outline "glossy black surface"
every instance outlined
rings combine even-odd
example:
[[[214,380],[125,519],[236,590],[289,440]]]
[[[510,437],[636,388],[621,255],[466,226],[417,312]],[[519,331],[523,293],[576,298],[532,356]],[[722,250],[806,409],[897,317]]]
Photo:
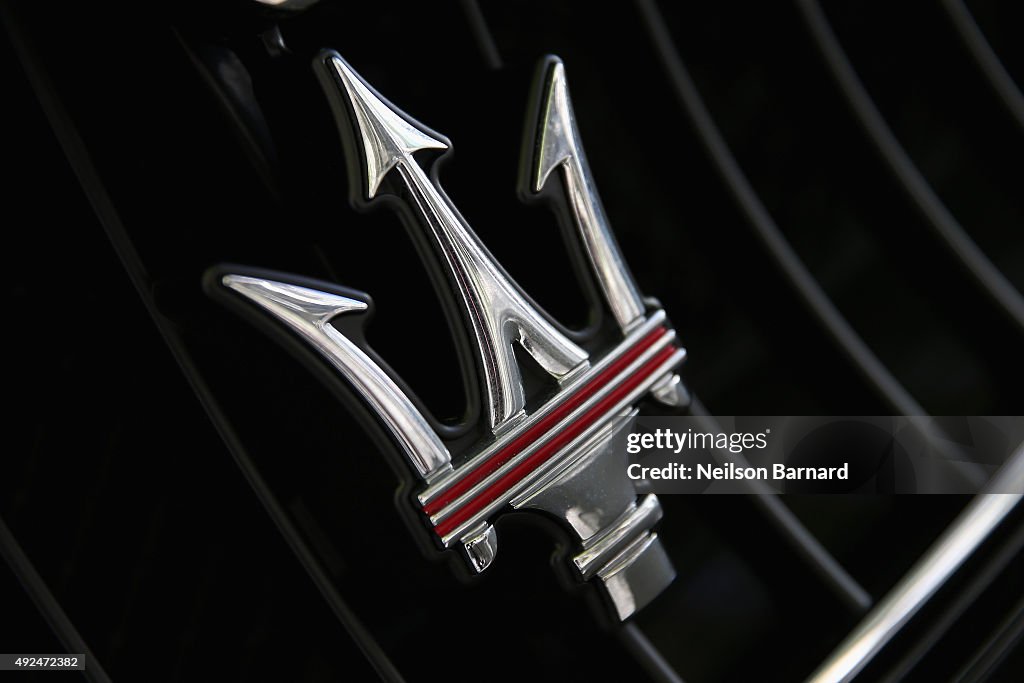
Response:
[[[515,188],[529,79],[540,56],[554,52],[565,60],[584,143],[616,236],[644,293],[662,301],[689,352],[684,378],[709,409],[718,414],[885,414],[887,407],[824,332],[768,258],[673,95],[636,8],[544,3],[483,3],[504,68],[488,69],[457,3],[439,9],[326,2],[279,25],[292,54],[269,55],[259,34],[272,24],[240,3],[153,9],[7,5],[3,50],[8,298],[11,443],[0,461],[0,514],[108,673],[117,680],[365,680],[374,673],[241,475],[217,429],[247,454],[345,603],[407,680],[461,679],[480,665],[499,679],[626,680],[644,675],[628,653],[593,621],[585,603],[563,592],[548,564],[552,541],[535,528],[503,523],[500,555],[485,579],[467,587],[420,551],[394,506],[395,476],[356,420],[298,361],[202,291],[201,273],[218,262],[244,263],[319,278],[372,293],[378,308],[367,339],[440,418],[463,412],[458,367],[433,290],[398,220],[388,212],[361,214],[349,208],[342,148],[309,62],[316,49],[332,46],[402,109],[453,139],[456,154],[440,173],[447,191],[506,268],[549,312],[568,324],[583,325],[588,313],[551,214],[518,203]],[[826,70],[795,8],[764,3],[718,3],[700,7],[663,4],[667,25],[721,131],[765,206],[839,309],[923,407],[934,414],[1022,414],[1022,336],[972,283],[934,236],[868,143]],[[661,535],[680,573],[677,582],[638,622],[688,681],[795,680],[808,673],[856,621],[750,504],[739,497],[665,498]],[[871,3],[855,12],[829,7],[829,18],[880,108],[933,188],[1009,279],[1024,288],[1021,181],[1024,135],[983,80],[940,9]],[[875,598],[885,593],[965,502],[958,497],[788,498],[787,503]],[[915,658],[921,680],[959,668],[1022,591],[1019,557],[968,614],[969,633]],[[0,573],[0,650],[63,651],[11,576]],[[971,8],[1011,74],[1024,82],[1024,59],[1007,3],[971,2]]]

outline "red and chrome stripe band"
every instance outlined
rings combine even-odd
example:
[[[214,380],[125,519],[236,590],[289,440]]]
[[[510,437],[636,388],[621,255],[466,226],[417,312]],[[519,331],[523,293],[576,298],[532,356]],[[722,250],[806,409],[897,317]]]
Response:
[[[653,313],[610,352],[582,374],[576,375],[567,383],[557,395],[503,435],[501,439],[484,448],[467,460],[458,464],[454,470],[445,473],[429,482],[429,486],[417,495],[419,503],[425,507],[444,494],[459,481],[470,474],[479,467],[485,466],[495,455],[504,450],[507,443],[517,438],[560,407],[566,401],[571,399],[575,393],[590,382],[594,377],[603,372],[623,355],[640,343],[651,333],[663,327],[666,317],[664,311],[658,310]]]
[[[626,405],[636,400],[663,376],[683,360],[685,352],[673,344],[675,332],[659,325],[665,316],[656,314],[646,325],[582,378],[563,398],[525,425],[509,441],[477,457],[420,495],[423,508],[446,545],[469,525],[477,523],[478,517],[503,504],[508,495],[529,482],[538,470],[561,453],[571,452],[573,446],[614,417]]]

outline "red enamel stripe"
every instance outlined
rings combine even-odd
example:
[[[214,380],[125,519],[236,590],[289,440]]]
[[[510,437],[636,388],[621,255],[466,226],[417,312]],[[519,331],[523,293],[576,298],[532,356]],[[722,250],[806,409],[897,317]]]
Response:
[[[554,455],[587,429],[592,424],[611,409],[653,373],[678,350],[675,346],[669,346],[657,353],[624,382],[588,410],[566,429],[558,434],[535,452],[469,501],[448,518],[436,525],[436,532],[442,537],[448,534],[500,496],[506,493],[519,481]]]
[[[427,515],[434,515],[544,435],[555,425],[605,385],[667,332],[666,328],[657,328],[642,338],[632,347],[580,390],[548,415],[511,442],[481,465],[458,481],[436,499],[425,504],[423,508]]]

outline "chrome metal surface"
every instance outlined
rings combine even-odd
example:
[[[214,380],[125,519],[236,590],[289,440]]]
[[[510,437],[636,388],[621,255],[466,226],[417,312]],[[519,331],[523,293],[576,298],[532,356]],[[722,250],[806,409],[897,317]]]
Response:
[[[582,248],[591,265],[594,276],[620,329],[626,334],[642,322],[645,308],[643,300],[613,235],[583,149],[562,61],[551,57],[543,81],[542,106],[535,147],[537,151],[530,189],[535,193],[543,190],[556,169],[570,207]],[[673,375],[651,393],[653,398],[664,405],[678,409],[688,404],[689,396],[679,376]]]
[[[573,453],[579,444],[587,440],[593,432],[605,425],[623,408],[637,401],[650,390],[650,385],[665,373],[678,366],[686,355],[680,350],[665,361],[649,378],[611,408],[603,419],[596,422],[585,432],[574,439],[547,463],[542,466],[511,488],[508,494],[496,500],[483,508],[471,518],[443,537],[442,542],[447,546],[455,539],[466,533],[467,529],[482,520],[486,519],[495,512],[506,505],[510,498],[518,495],[534,481],[544,475],[549,469],[559,466],[567,455]],[[459,497],[464,502],[469,497]],[[619,476],[624,476],[624,472]]]
[[[507,442],[519,436],[550,414],[561,404],[561,398],[599,374],[650,331],[663,324],[666,318],[665,312],[659,310],[654,313],[639,327],[631,332],[617,347],[591,366],[587,372],[574,377],[563,385],[560,394],[529,415],[527,419],[517,424],[510,430],[502,434],[502,438],[474,455],[471,460],[461,465],[458,469],[439,477],[417,497],[421,504],[425,504],[436,498],[449,488],[463,476],[474,469],[502,449]]]
[[[602,427],[595,430],[565,458],[511,499],[510,504],[515,508],[540,508],[556,512],[557,516],[565,519],[582,540],[589,542],[616,521],[614,510],[635,503],[636,495],[632,483],[616,486],[604,497],[594,500],[617,479],[616,467],[625,467],[624,458],[615,457],[614,451],[610,447],[615,436],[638,411],[631,406]],[[572,488],[586,489],[581,499],[577,498]]]
[[[601,389],[562,419],[546,434],[479,482],[432,517],[432,521],[436,523],[447,518],[457,509],[517,466],[537,450],[542,447],[555,435],[576,421],[591,408],[610,394],[619,383],[613,382]],[[667,346],[670,340],[666,340],[649,348],[621,372],[620,377],[625,378],[632,374],[661,350]],[[588,436],[615,417],[614,411],[609,411],[581,436]],[[661,367],[668,369],[677,366],[685,358],[685,352],[679,351]],[[654,382],[658,381],[662,373],[654,372],[650,378],[640,385],[644,389],[638,395],[646,393]],[[638,394],[635,389],[630,395]],[[619,401],[620,405],[629,404]]]
[[[585,544],[609,529],[625,514],[635,508],[636,494],[631,481],[621,478],[621,472],[626,466],[625,452],[616,452],[613,442],[615,435],[626,423],[625,417],[636,412],[630,410],[618,420],[608,423],[569,452],[564,460],[554,467],[543,477],[511,500],[513,507],[543,510],[562,520]]]
[[[462,542],[463,551],[471,567],[476,573],[480,573],[487,569],[493,561],[497,553],[497,538],[495,530],[492,525],[484,523],[480,525],[465,536]]]
[[[409,201],[428,237],[433,240],[452,286],[462,302],[462,309],[476,345],[489,425],[496,434],[523,415],[525,400],[520,371],[513,350],[513,342],[518,343],[546,372],[563,382],[587,367],[588,354],[555,328],[545,315],[532,306],[437,186],[431,181],[412,153],[427,148],[446,149],[448,145],[432,136],[376,95],[336,52],[326,51],[316,61],[323,85],[335,103],[340,89],[347,106],[335,107],[340,126],[353,125],[363,151],[366,199],[375,198],[385,177],[393,168],[409,195]]]
[[[259,278],[237,275],[225,275],[222,284],[252,301],[296,332],[329,361],[352,385],[380,417],[418,474],[425,479],[451,469],[449,452],[423,416],[390,377],[366,354],[330,324],[330,320],[345,313],[364,311],[369,307],[366,302],[308,288]]]
[[[584,579],[594,578],[620,620],[628,617],[671,582],[675,575],[651,529],[662,513],[656,497],[647,495],[638,507],[633,482],[625,475],[626,455],[613,440],[642,397],[653,392],[678,406],[686,395],[673,371],[686,357],[677,345],[674,331],[665,327],[665,314],[653,305],[649,316],[611,236],[582,154],[560,62],[554,62],[544,106],[541,163],[548,165],[537,189],[557,165],[575,207],[582,251],[587,254],[624,337],[592,366],[588,355],[537,309],[495,260],[414,154],[425,149],[448,150],[448,142],[398,110],[366,84],[335,51],[323,51],[313,63],[332,106],[350,157],[359,159],[353,189],[362,202],[393,190],[408,212],[433,248],[430,255],[441,266],[474,343],[470,350],[480,371],[486,425],[495,436],[491,443],[470,448],[456,470],[446,447],[409,398],[365,352],[329,323],[334,316],[368,309],[366,302],[306,287],[241,275],[224,275],[222,284],[252,301],[304,338],[350,381],[381,418],[427,487],[417,495],[443,547],[458,547],[474,572],[483,572],[496,558],[497,539],[491,518],[507,507],[542,511],[561,520],[576,540],[572,564]],[[527,416],[522,378],[512,344],[517,343],[560,385],[557,392]],[[477,469],[504,451],[502,462],[486,473]],[[462,481],[466,484],[442,504],[437,500]]]
[[[531,189],[536,193],[542,190],[553,172],[557,169],[572,210],[574,221],[583,246],[605,298],[620,328],[626,332],[641,321],[645,309],[641,296],[613,237],[582,147],[568,90],[563,62],[552,59],[547,70],[540,124],[537,133],[537,154]]]
[[[598,582],[620,620],[628,618],[668,585],[676,575],[659,547],[650,549],[655,537],[650,530],[661,519],[661,508],[656,496],[647,494],[637,506],[636,493],[631,482],[621,476],[626,464],[626,455],[613,441],[617,432],[629,424],[627,419],[637,414],[635,408],[617,412],[618,420],[606,424],[588,437],[569,447],[564,457],[540,478],[511,500],[514,508],[542,510],[560,520],[579,541],[579,550],[571,560],[583,579],[589,579],[604,572],[606,577]],[[628,571],[646,553],[652,556]]]
[[[651,391],[652,395],[656,400],[664,405],[676,408],[682,408],[691,404],[691,397],[682,380],[679,375],[673,374],[654,386]]]
[[[621,621],[624,620],[649,603],[668,585],[675,579],[675,572],[657,534],[652,532],[641,536],[596,574]]]
[[[656,496],[648,493],[638,505],[631,505],[618,521],[606,528],[597,536],[584,544],[585,550],[575,556],[573,560],[583,576],[588,578],[600,568],[603,562],[607,561],[622,549],[624,542],[638,534],[642,530],[647,532],[662,516],[661,506]]]
[[[1018,491],[1024,488],[1024,445],[1021,445],[986,487],[986,493],[978,494],[903,578],[848,636],[810,677],[808,682],[821,683],[852,680],[955,572],[1013,509],[1024,496],[1003,491]]]

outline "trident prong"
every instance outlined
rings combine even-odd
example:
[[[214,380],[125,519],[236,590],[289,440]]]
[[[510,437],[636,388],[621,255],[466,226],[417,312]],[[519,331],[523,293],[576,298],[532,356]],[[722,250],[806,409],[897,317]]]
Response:
[[[427,480],[452,469],[450,453],[422,414],[385,371],[355,344],[329,323],[339,315],[368,310],[366,302],[315,289],[258,277],[230,274],[222,277],[221,284],[245,297],[284,323],[320,353],[354,386],[386,424],[410,463],[421,478]]]
[[[569,202],[580,239],[605,298],[620,328],[626,333],[643,320],[645,308],[637,287],[614,240],[582,147],[568,90],[563,62],[552,58],[548,63],[537,135],[537,152],[531,190],[536,193],[542,190],[555,170],[562,171],[559,175]]]
[[[333,105],[340,127],[352,127],[362,152],[365,199],[372,199],[379,193],[382,181],[393,170],[409,196],[427,236],[434,242],[454,293],[460,298],[465,320],[474,338],[486,401],[486,411],[492,432],[499,433],[524,416],[525,398],[520,371],[511,345],[517,341],[548,374],[563,382],[588,367],[588,354],[557,329],[546,315],[533,306],[439,189],[433,184],[412,153],[425,148],[448,149],[448,144],[434,136],[374,92],[335,51],[324,51],[315,62],[321,82]]]
[[[530,183],[530,192],[540,193],[554,174],[558,176],[570,208],[577,235],[606,301],[621,331],[625,334],[644,321],[645,305],[612,233],[582,146],[562,61],[553,57],[546,61],[546,72],[541,80],[542,87],[540,112],[535,143],[536,155]],[[689,404],[690,398],[678,375],[670,375],[651,392],[654,398],[665,405],[680,407]]]

